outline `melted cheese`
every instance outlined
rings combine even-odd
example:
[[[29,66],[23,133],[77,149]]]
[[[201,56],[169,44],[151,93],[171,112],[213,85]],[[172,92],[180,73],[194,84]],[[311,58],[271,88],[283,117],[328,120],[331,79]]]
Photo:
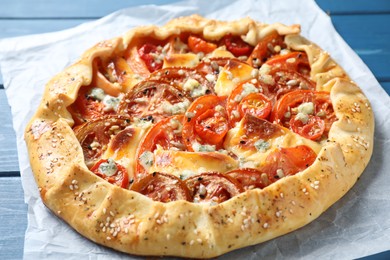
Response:
[[[227,51],[225,46],[222,46],[216,49],[208,55],[206,56],[209,58],[228,57],[226,58],[235,58],[235,57],[231,52]]]
[[[127,169],[130,179],[132,179],[135,173],[136,152],[140,142],[145,134],[146,134],[147,128],[135,127],[129,127],[120,132],[111,139],[108,145],[107,149],[102,156],[102,158],[110,158],[123,166]]]
[[[154,165],[148,169],[149,173],[158,172],[170,173],[180,178],[187,178],[193,175],[208,172],[219,172],[223,173],[238,167],[238,163],[231,157],[221,153],[215,152],[191,152],[158,149],[154,151]]]
[[[294,147],[300,145],[305,145],[309,147],[318,154],[321,149],[321,145],[315,142],[305,138],[293,132],[286,128],[282,129],[283,133],[282,135],[278,135],[268,139],[260,139],[255,142],[253,149],[250,149],[242,146],[240,142],[245,131],[242,123],[238,123],[234,128],[230,129],[225,140],[224,144],[224,148],[229,151],[235,154],[239,158],[239,162],[241,168],[249,167],[250,168],[257,168],[261,166],[264,162],[269,153],[273,151],[278,148],[284,147],[285,148],[290,147]]]
[[[230,60],[224,67],[220,72],[215,87],[215,92],[220,96],[228,96],[237,85],[241,82],[252,78],[252,74],[253,68],[245,63],[234,60]]]
[[[163,68],[176,67],[187,67],[191,68],[197,66],[199,62],[199,58],[198,55],[191,53],[186,53],[184,54],[172,54],[165,56],[164,61]]]

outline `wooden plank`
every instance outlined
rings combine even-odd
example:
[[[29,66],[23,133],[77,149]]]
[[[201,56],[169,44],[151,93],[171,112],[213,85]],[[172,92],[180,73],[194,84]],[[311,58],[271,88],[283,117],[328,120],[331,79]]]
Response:
[[[380,82],[381,85],[387,93],[388,94],[390,95],[390,82]]]
[[[390,32],[387,25],[390,24],[390,14],[385,14],[381,15],[362,15],[358,16],[352,15],[332,16],[332,20],[336,29],[344,39],[364,61],[372,71],[379,81],[390,81],[390,50],[389,46]]]
[[[316,0],[317,4],[326,12],[330,13],[332,15],[356,14],[365,14],[372,13],[370,14],[390,13],[390,0],[376,0],[372,1],[364,0]]]
[[[88,0],[70,1],[65,3],[63,0],[36,0],[32,1],[28,0],[20,0],[16,2],[13,0],[2,0],[0,3],[0,17],[7,18],[53,18],[51,17],[60,18],[98,18],[120,9],[134,6],[151,4],[160,5],[171,3],[179,0],[143,0],[142,2],[138,0],[123,0],[101,1]]]
[[[0,39],[3,38],[22,36],[32,34],[36,34],[50,32],[58,31],[74,27],[82,23],[89,21],[93,19],[71,19],[67,20],[59,19],[2,19],[0,22]]]
[[[19,169],[18,163],[18,159],[16,145],[16,138],[14,130],[12,124],[12,118],[11,114],[10,107],[6,98],[4,89],[0,89],[0,136],[0,176],[11,176],[18,175]]]
[[[0,223],[1,221],[0,230],[0,259],[22,259],[23,255],[24,237],[27,226],[27,206],[24,202],[22,186],[20,177],[2,177],[0,180]]]

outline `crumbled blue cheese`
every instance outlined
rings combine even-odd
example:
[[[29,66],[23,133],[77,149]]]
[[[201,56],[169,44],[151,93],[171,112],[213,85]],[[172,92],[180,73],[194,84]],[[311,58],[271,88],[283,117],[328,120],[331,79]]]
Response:
[[[192,176],[197,174],[196,172],[189,170],[183,170],[179,176],[181,180],[184,180]]]
[[[183,85],[183,89],[187,91],[191,91],[196,88],[200,86],[200,83],[196,80],[192,78],[189,78]]]
[[[197,142],[196,142],[192,144],[192,147],[195,152],[214,152],[216,149],[215,145],[202,145]]]
[[[314,104],[311,102],[307,102],[300,104],[298,107],[298,112],[300,113],[309,114],[313,114],[314,110]]]
[[[103,110],[107,112],[110,111],[117,111],[119,104],[121,100],[121,96],[117,97],[109,96],[111,95],[106,95],[102,101],[104,105],[104,109]]]
[[[106,94],[105,94],[104,90],[103,90],[99,88],[92,88],[88,96],[89,97],[93,98],[93,99],[101,101],[105,98]]]
[[[307,123],[309,118],[308,115],[309,114],[299,113],[298,113],[295,118],[296,120],[300,120],[303,124],[306,124]]]
[[[261,75],[260,76],[260,81],[266,84],[270,85],[274,85],[275,83],[275,81],[271,75],[263,74]]]
[[[191,97],[195,97],[194,98],[205,95],[205,94],[207,91],[207,86],[201,85],[197,80],[190,78],[183,84],[183,89],[190,92]]]
[[[266,141],[262,139],[257,140],[254,144],[254,145],[257,150],[258,151],[263,153],[269,149],[270,148],[270,144]]]
[[[100,164],[98,169],[100,173],[101,173],[107,176],[112,176],[116,173],[118,169],[114,160],[110,158],[105,162]]]
[[[216,80],[216,76],[213,74],[208,74],[205,76],[206,78],[209,82],[215,82]]]
[[[165,100],[162,105],[162,108],[165,113],[168,113],[172,115],[180,114],[184,114],[190,104],[189,99],[188,101],[187,99],[182,102],[177,103],[172,105],[172,104]]]
[[[260,67],[259,71],[261,75],[267,75],[269,74],[271,70],[271,66],[267,65],[269,64],[264,64]]]
[[[134,126],[145,129],[150,128],[152,125],[153,124],[152,121],[139,119],[135,119],[134,122]]]
[[[254,85],[250,83],[246,83],[244,84],[243,85],[243,91],[238,95],[233,99],[237,102],[241,102],[242,99],[248,95],[252,93],[258,93],[259,91],[260,90],[256,88],[255,85]]]
[[[150,168],[153,164],[154,160],[154,155],[153,153],[149,151],[144,151],[139,158],[141,166],[143,166],[146,170]]]
[[[285,175],[284,176],[284,171],[281,169],[277,169],[276,174],[279,178],[283,178]]]

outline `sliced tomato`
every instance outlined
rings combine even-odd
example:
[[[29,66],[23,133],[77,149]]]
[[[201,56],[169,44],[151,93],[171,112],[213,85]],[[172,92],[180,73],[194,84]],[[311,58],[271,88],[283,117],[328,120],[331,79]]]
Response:
[[[239,182],[245,190],[249,190],[251,189],[258,188],[262,189],[269,185],[272,181],[272,179],[270,179],[269,175],[260,171],[256,169],[250,168],[241,168],[243,169],[238,169],[225,173],[226,175],[230,176]]]
[[[266,141],[272,138],[278,137],[283,134],[282,128],[278,125],[270,122],[264,119],[258,118],[249,114],[245,114],[243,118],[240,123],[241,124],[240,129],[242,129],[240,141],[239,146],[245,149],[250,149],[255,150],[255,143],[260,140]]]
[[[173,201],[182,200],[192,201],[191,195],[186,185],[178,178],[173,175],[169,174],[159,173],[145,175],[142,179],[138,180],[131,185],[131,190],[138,192],[150,198],[155,201],[165,202],[169,202]]]
[[[271,100],[267,98],[268,89],[267,85],[262,83],[257,80],[252,82],[252,80],[248,80],[241,83],[236,87],[232,91],[227,100],[226,108],[229,118],[229,123],[231,127],[234,127],[236,123],[240,121],[246,112],[255,116],[262,118],[267,118],[270,112],[269,113],[268,109],[270,105],[272,110]],[[256,94],[249,97],[247,97],[251,94]],[[256,103],[258,108],[256,110]]]
[[[251,93],[242,100],[239,105],[239,111],[243,114],[250,114],[254,116],[259,118],[266,119],[270,113],[272,109],[272,103],[267,97],[260,93]]]
[[[269,154],[266,159],[264,165],[258,170],[263,173],[267,173],[270,183],[270,184],[278,180],[283,177],[293,175],[299,172],[304,170],[312,164],[315,160],[317,156],[315,152],[309,147],[304,145],[294,147],[277,149]]]
[[[74,130],[76,136],[81,145],[83,151],[84,157],[85,162],[88,167],[92,167],[101,157],[113,135],[117,134],[122,130],[126,128],[131,122],[129,118],[117,116],[113,116],[109,117],[101,117],[97,119],[94,119],[82,125],[75,127]]]
[[[228,123],[227,114],[225,108],[225,104],[226,98],[212,95],[206,95],[195,100],[188,109],[186,113],[186,117],[183,122],[183,141],[189,151],[194,151],[193,146],[197,144],[204,145],[214,145],[217,150],[222,148],[224,138],[228,130]]]
[[[129,179],[127,171],[125,167],[116,162],[111,159],[100,159],[91,169],[91,171],[98,176],[112,184],[127,189],[129,185]]]
[[[146,43],[139,48],[138,52],[141,58],[144,62],[150,72],[153,72],[162,68],[163,64],[163,60],[158,57],[160,54],[161,56],[161,52],[162,51],[158,50],[157,46],[149,43]]]
[[[333,108],[330,98],[330,93],[321,91],[320,92],[308,90],[295,90],[297,91],[290,92],[285,95],[277,102],[272,111],[271,120],[281,124],[282,125],[305,137],[313,140],[317,140],[328,133],[333,122],[337,120]],[[296,116],[298,113],[298,108],[302,103],[313,103],[313,113],[308,115],[308,119],[306,123],[302,120],[297,120]],[[319,132],[322,135],[318,136]]]
[[[185,145],[183,144],[182,133],[182,123],[184,118],[183,115],[169,117],[160,121],[153,126],[147,133],[140,143],[139,148],[137,152],[136,169],[137,174],[135,176],[137,177],[146,173],[146,170],[140,161],[141,156],[146,152],[153,152],[158,146],[165,150],[185,150]]]
[[[186,93],[186,96],[190,98],[195,98],[201,95],[208,94],[214,94],[214,83],[208,81],[205,76],[197,72],[196,70],[188,68],[166,68],[153,73],[149,76],[149,80],[156,80],[168,82],[178,87],[182,92]],[[197,91],[196,93],[189,88],[194,82],[197,86],[193,88],[197,88],[203,91]]]
[[[277,55],[272,57],[266,61],[266,64],[275,67],[286,70],[292,70],[306,76],[309,76],[311,68],[310,67],[310,63],[309,63],[307,54],[304,52],[290,52],[290,53],[283,55]]]
[[[192,52],[197,53],[202,52],[205,54],[209,53],[213,51],[217,48],[217,45],[213,43],[205,41],[205,40],[199,37],[193,36],[189,36],[188,41],[188,45]]]
[[[244,190],[239,182],[227,175],[219,173],[204,173],[199,175],[193,176],[185,180],[185,183],[190,191],[194,202],[210,202],[221,203],[239,194],[244,191]]]
[[[253,48],[251,45],[242,40],[243,39],[239,36],[234,36],[230,34],[227,35],[222,38],[222,43],[227,47],[225,48],[233,54],[233,55],[237,57],[242,56],[248,56],[251,52]]]
[[[126,115],[132,118],[142,119],[157,122],[164,118],[168,117],[174,114],[183,114],[190,103],[190,100],[185,97],[184,93],[174,86],[164,81],[152,80],[148,80],[146,81],[142,81],[133,87],[122,99],[118,108],[118,113]]]
[[[75,125],[79,125],[84,123],[89,120],[96,119],[106,115],[114,114],[114,111],[104,111],[104,104],[99,100],[93,98],[89,96],[89,92],[90,92],[92,88],[88,86],[89,87],[82,87],[79,92],[76,100],[69,108],[70,111],[75,122]]]
[[[295,71],[291,70],[287,70],[280,68],[272,68],[270,74],[274,80],[275,84],[271,85],[268,85],[268,97],[275,102],[277,100],[281,98],[285,94],[295,90],[315,90],[316,86],[315,82],[312,81],[307,77]]]
[[[275,46],[280,46],[280,48],[283,48],[287,45],[285,45],[283,36],[279,35],[276,31],[274,31],[268,35],[259,41],[259,42],[255,47],[253,51],[250,55],[247,61],[248,64],[252,66],[257,68],[261,66],[266,60],[277,52],[274,50]]]
[[[320,139],[323,134],[325,130],[325,124],[324,120],[316,116],[310,115],[309,114],[307,122],[303,122],[303,121],[297,119],[297,116],[293,116],[290,121],[290,126],[293,131],[304,137],[312,140],[316,140]]]

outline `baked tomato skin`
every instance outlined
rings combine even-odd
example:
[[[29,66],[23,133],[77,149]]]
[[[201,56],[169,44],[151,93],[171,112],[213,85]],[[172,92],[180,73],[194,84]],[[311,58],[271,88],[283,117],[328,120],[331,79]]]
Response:
[[[265,62],[265,64],[284,70],[288,70],[295,71],[305,76],[309,76],[311,70],[310,65],[307,54],[304,52],[290,52],[290,53],[282,55],[276,55],[272,57]]]
[[[277,102],[272,111],[271,120],[286,127],[303,136],[312,140],[318,140],[327,135],[331,126],[337,119],[335,115],[329,93],[323,91],[301,90],[295,90],[297,91],[290,92],[285,95]],[[302,108],[305,104],[311,106],[310,113],[303,113]]]
[[[194,202],[208,202],[221,203],[239,194],[244,191],[244,190],[239,182],[227,175],[220,173],[204,173],[199,175],[193,176],[185,180],[186,185],[190,191]]]
[[[125,167],[116,162],[111,159],[100,159],[91,169],[91,171],[98,176],[103,179],[114,185],[127,189],[129,185],[129,178],[128,173]]]
[[[242,169],[237,169],[224,173],[229,176],[230,176],[239,182],[245,190],[248,190],[258,188],[262,189],[269,185],[272,181],[274,179],[270,178],[270,175],[268,174],[260,171],[260,170],[252,168],[240,168]]]
[[[147,81],[142,81],[133,87],[131,91],[124,96],[118,106],[118,113],[134,118],[148,120],[148,121],[157,122],[165,118],[174,114],[183,114],[190,102],[190,101],[181,90],[165,81],[157,80],[149,80]]]
[[[160,55],[162,53],[158,49],[156,45],[148,43],[143,44],[138,50],[138,53],[140,57],[144,62],[150,72],[153,72],[162,68],[163,64],[163,61],[156,58],[156,56]]]
[[[260,41],[255,47],[249,57],[247,61],[248,64],[256,68],[258,68],[270,57],[276,53],[275,48],[277,46],[281,47],[279,48],[283,48],[287,45],[284,44],[284,37],[280,35],[275,31],[274,31],[262,39]]]
[[[156,148],[159,147],[165,150],[185,150],[185,146],[183,142],[182,134],[181,130],[184,117],[183,115],[179,115],[166,118],[157,123],[148,130],[147,134],[143,138],[140,143],[137,153],[136,166],[136,173],[135,178],[145,175],[147,171],[143,165],[141,159],[145,153],[153,153]]]
[[[76,137],[80,143],[81,147],[83,151],[84,159],[87,167],[92,167],[101,157],[112,137],[120,132],[130,125],[131,120],[129,118],[121,116],[107,116],[94,119],[81,125],[75,127],[74,130]]]
[[[156,173],[146,175],[142,178],[134,182],[130,188],[132,190],[140,193],[150,198],[155,201],[165,202],[169,202],[179,200],[193,201],[191,195],[186,185],[180,179],[175,176],[170,174],[160,173],[154,172]]]
[[[194,146],[201,145],[214,145],[215,150],[222,149],[224,138],[228,131],[228,121],[225,107],[226,97],[220,97],[213,95],[206,95],[198,98],[191,104],[186,113],[183,122],[183,129],[182,134],[184,143],[186,146],[188,151],[195,151]]]
[[[199,37],[193,36],[189,36],[188,41],[188,45],[192,52],[197,53],[202,52],[205,54],[207,54],[213,51],[217,48],[217,45],[213,43],[207,41]]]
[[[240,36],[234,36],[230,34],[227,35],[222,38],[222,42],[226,47],[227,50],[237,57],[242,56],[248,56],[251,52],[253,48],[253,47],[244,41],[242,39]]]

